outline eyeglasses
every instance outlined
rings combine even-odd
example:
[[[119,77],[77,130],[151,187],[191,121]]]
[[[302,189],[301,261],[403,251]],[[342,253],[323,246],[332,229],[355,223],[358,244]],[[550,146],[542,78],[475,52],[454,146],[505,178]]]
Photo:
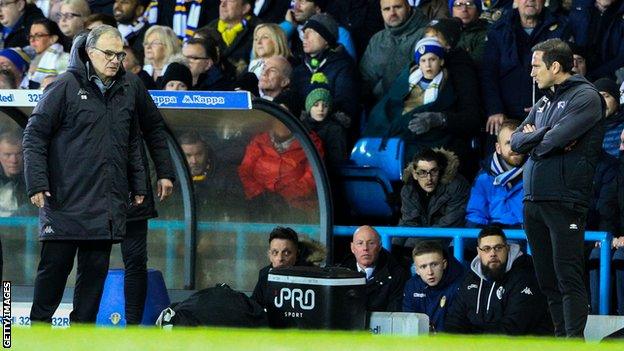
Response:
[[[17,0],[15,1],[0,1],[0,8],[2,8],[6,7],[11,4],[15,4],[17,1]]]
[[[39,33],[35,33],[37,34],[30,35],[29,34],[27,38],[29,41],[34,40],[39,40],[43,38],[51,36],[51,34]]]
[[[115,57],[119,62],[123,61],[126,57],[127,56],[126,52],[115,52],[107,50],[102,50],[96,47],[90,47],[104,54],[105,58],[109,61],[112,61]]]
[[[492,247],[490,246],[478,247],[479,250],[485,253],[489,253],[493,250],[497,253],[502,252],[508,246],[505,244],[500,244]]]
[[[145,48],[154,46],[165,45],[160,41],[153,41],[151,42],[142,43]]]
[[[74,17],[78,18],[82,17],[82,15],[77,13],[69,12],[65,13],[58,13],[57,15],[57,19],[60,20],[70,20],[74,18]]]
[[[211,59],[208,57],[203,57],[188,55],[184,55],[184,56],[186,59],[194,61],[199,60],[204,60]]]
[[[416,170],[414,173],[417,177],[423,179],[429,177],[427,176],[436,177],[439,175],[439,170],[438,168],[434,168],[428,171],[424,170]]]
[[[476,6],[475,2],[467,1],[465,2],[455,2],[453,3],[453,7],[458,8],[462,7],[471,8],[475,8]]]

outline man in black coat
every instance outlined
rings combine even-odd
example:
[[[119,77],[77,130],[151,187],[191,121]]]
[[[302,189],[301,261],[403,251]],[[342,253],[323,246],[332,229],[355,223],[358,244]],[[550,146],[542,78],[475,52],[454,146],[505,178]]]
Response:
[[[2,6],[0,6],[0,32],[3,44],[0,47],[8,48],[13,47],[17,47],[21,48],[29,45],[28,39],[31,23],[38,19],[44,18],[43,14],[39,8],[33,4],[28,4],[26,0],[2,0]]]
[[[116,28],[102,25],[76,38],[72,49],[69,70],[48,86],[25,127],[23,143],[27,191],[32,203],[39,207],[41,251],[41,257],[35,282],[33,303],[30,315],[31,322],[51,322],[52,317],[61,300],[66,281],[77,253],[78,261],[73,310],[69,317],[72,323],[91,323],[95,321],[108,269],[111,247],[114,242],[122,240],[125,235],[129,193],[134,205],[141,204],[147,191],[145,169],[142,161],[140,141],[136,117],[141,112],[139,107],[149,96],[139,78],[122,70],[122,62],[125,55],[121,35]]]
[[[524,167],[524,225],[537,267],[536,271],[540,287],[547,297],[557,336],[582,337],[588,313],[588,300],[584,280],[584,237],[588,208],[590,202],[593,176],[599,158],[604,132],[604,123],[599,123],[605,116],[605,107],[602,98],[594,86],[579,75],[572,75],[573,56],[569,46],[559,39],[550,39],[533,47],[532,69],[531,75],[546,95],[535,104],[528,116],[511,137],[511,147],[516,152],[530,155]]]
[[[352,254],[340,265],[342,266],[366,274],[367,311],[375,311],[400,312],[402,308],[403,291],[405,283],[409,279],[409,275],[390,254],[386,249],[382,248],[379,233],[372,227],[366,225],[358,228],[354,233],[351,245],[351,250]]]
[[[508,244],[504,233],[499,227],[485,227],[479,234],[477,241],[478,255],[472,260],[469,272],[461,285],[446,317],[446,331],[451,333],[474,334],[537,335],[552,335],[552,323],[548,314],[548,309],[545,296],[539,291],[531,258],[521,252],[518,244]]]

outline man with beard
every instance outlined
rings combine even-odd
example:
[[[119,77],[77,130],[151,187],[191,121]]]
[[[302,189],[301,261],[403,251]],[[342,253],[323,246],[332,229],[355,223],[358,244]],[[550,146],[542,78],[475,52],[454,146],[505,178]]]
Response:
[[[141,19],[145,10],[149,4],[150,0],[115,0],[113,7],[113,14],[115,19],[118,23],[118,28],[124,38],[132,48],[136,52],[143,56],[143,43],[145,34],[150,24]]]
[[[502,124],[498,134],[494,153],[489,163],[484,165],[481,173],[477,177],[472,187],[470,198],[466,211],[467,226],[474,227],[489,225],[495,223],[508,227],[520,227],[523,222],[523,208],[522,201],[524,196],[522,175],[525,159],[525,155],[514,152],[511,148],[510,142],[512,133],[516,130],[520,123],[515,120],[507,120]]]
[[[531,257],[523,254],[517,244],[508,244],[504,233],[500,228],[491,226],[482,229],[477,238],[478,255],[473,260],[470,266],[470,271],[460,286],[456,297],[447,315],[445,325],[446,331],[451,333],[474,334],[537,335],[552,334],[553,328],[546,301],[537,284]]]

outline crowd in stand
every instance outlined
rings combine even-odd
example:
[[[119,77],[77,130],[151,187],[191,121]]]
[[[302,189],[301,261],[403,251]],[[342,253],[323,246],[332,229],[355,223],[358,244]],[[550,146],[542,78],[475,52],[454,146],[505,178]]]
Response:
[[[406,146],[406,167],[401,188],[401,218],[397,225],[429,227],[485,227],[493,224],[505,228],[522,228],[522,172],[526,156],[512,151],[510,137],[542,94],[530,78],[532,46],[554,37],[568,42],[574,53],[574,72],[592,82],[606,101],[604,151],[594,176],[594,199],[589,210],[587,229],[612,232],[617,294],[616,313],[624,315],[624,182],[624,158],[619,156],[624,144],[624,109],[621,104],[624,57],[624,0],[574,0],[570,1],[520,0],[483,1],[479,0],[214,0],[210,1],[88,0],[0,0],[0,89],[44,89],[69,67],[71,41],[77,34],[101,24],[116,25],[125,39],[123,68],[139,76],[148,89],[179,90],[246,90],[258,97],[279,103],[306,125],[317,148],[330,169],[348,161],[350,147],[360,137],[401,138]],[[516,244],[507,242],[503,232],[486,227],[478,239],[478,252],[463,283],[464,269],[438,245],[411,239],[392,242],[413,260],[416,276],[402,280],[394,273],[374,268],[378,259],[385,268],[394,258],[379,246],[379,238],[373,228],[363,227],[355,234],[351,249],[354,255],[345,265],[365,272],[372,285],[390,288],[384,281],[391,275],[402,286],[393,292],[393,300],[382,299],[371,309],[417,311],[429,314],[435,329],[463,332],[539,333],[548,330],[532,312],[547,308],[532,275],[530,258]],[[252,139],[236,172],[243,187],[234,199],[253,199],[271,188],[291,207],[306,212],[312,205],[306,196],[314,190],[314,179],[301,146],[281,123]],[[19,137],[5,133],[0,134],[0,192],[15,191],[21,162]],[[208,159],[191,159],[210,150],[204,139],[191,133],[179,137],[197,187],[205,179]],[[587,248],[592,311],[597,314],[597,249],[592,243]],[[14,196],[0,195],[0,213],[16,213],[20,207]],[[372,242],[374,254],[359,254]],[[290,241],[291,233],[281,234],[279,241]],[[360,263],[359,256],[370,258],[372,262]],[[452,317],[440,317],[450,308]]]

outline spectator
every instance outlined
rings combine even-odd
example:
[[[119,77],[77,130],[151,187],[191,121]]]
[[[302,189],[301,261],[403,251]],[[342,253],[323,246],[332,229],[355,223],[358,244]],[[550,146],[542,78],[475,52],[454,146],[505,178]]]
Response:
[[[162,89],[170,91],[175,91],[180,90],[185,91],[192,87],[192,75],[189,69],[186,65],[177,62],[173,62],[168,65],[165,73],[162,78]]]
[[[444,18],[449,18],[450,16],[448,4],[446,0],[421,0],[416,7],[422,10],[428,20],[436,20]]]
[[[381,247],[381,241],[379,233],[371,226],[365,225],[360,227],[355,231],[350,245],[351,253],[341,265],[352,270],[364,273],[366,277],[367,310],[372,312],[375,311],[396,312],[401,311],[402,295],[405,283],[410,278],[408,274],[391,255],[386,249]]]
[[[99,13],[95,13],[88,16],[85,21],[84,26],[87,30],[91,30],[100,25],[104,24],[109,25],[115,27],[117,26],[117,22],[113,16],[111,15]]]
[[[305,24],[312,16],[323,13],[328,1],[326,0],[293,0],[294,7],[287,12],[285,19],[280,25],[289,40],[291,52],[296,60],[303,60],[304,56],[303,43]],[[355,60],[357,56],[351,38],[351,34],[345,28],[338,26],[337,42],[342,45],[348,54]]]
[[[85,28],[85,22],[87,18],[91,13],[88,2],[85,0],[63,0],[60,10],[58,23],[63,34],[71,40]]]
[[[262,207],[263,212],[273,208],[273,213],[280,211],[300,210],[306,212],[313,212],[317,207],[315,191],[316,185],[310,164],[301,145],[290,130],[278,120],[274,120],[270,131],[256,135],[247,146],[244,157],[238,169],[238,173],[244,189],[247,200],[257,199],[257,207]],[[312,140],[322,157],[323,151],[320,140],[315,134],[311,134]]]
[[[208,143],[197,132],[188,132],[181,135],[178,140],[186,158],[192,178],[195,197],[195,203],[198,210],[198,218],[205,220],[215,220],[220,221],[237,218],[242,219],[241,212],[241,205],[244,201],[242,186],[234,170],[222,162],[223,155],[218,155]],[[174,204],[182,201],[169,201]],[[181,192],[177,191],[178,197]]]
[[[143,56],[137,53],[130,46],[124,45],[124,52],[126,53],[126,57],[123,63],[124,69],[127,71],[137,75],[141,80],[145,86],[149,90],[156,90],[158,87],[152,78],[148,73],[143,70]]]
[[[144,21],[142,17],[145,10],[149,4],[150,0],[115,0],[113,7],[113,12],[114,18],[118,23],[117,28],[119,29],[127,44],[132,47],[135,52],[143,54],[143,44],[146,32],[150,25]]]
[[[246,71],[249,64],[254,38],[254,31],[259,22],[255,16],[251,15],[252,0],[232,0],[230,1],[222,1],[219,7],[219,19],[212,21],[208,26],[211,31],[218,35],[223,50],[221,54],[221,59],[228,61],[230,65],[234,67],[236,76]]]
[[[422,313],[429,315],[430,331],[435,332],[445,332],[444,323],[447,312],[454,301],[458,289],[464,278],[465,270],[461,263],[452,256],[447,257],[441,245],[435,241],[422,241],[416,245],[412,253],[413,263],[417,275],[411,277],[406,283],[403,298],[403,312]]]
[[[343,162],[348,159],[347,136],[347,131],[352,120],[342,112],[333,113],[332,108],[332,100],[331,93],[326,85],[322,84],[313,84],[305,100],[305,110],[301,115],[301,119],[307,127],[318,135],[323,143],[324,148],[328,165],[334,166]]]
[[[593,80],[604,77],[614,79],[616,70],[624,66],[624,43],[622,39],[624,35],[624,2],[616,0],[599,0],[597,1],[578,1],[570,12],[569,19],[576,44],[584,48],[588,54],[587,58],[589,70],[587,75],[588,79]]]
[[[290,86],[292,70],[291,66],[287,59],[281,56],[274,56],[265,60],[264,69],[258,81],[258,90],[261,97],[268,100],[272,100],[280,94]],[[297,111],[291,111],[295,114],[298,114]]]
[[[2,0],[2,6],[0,6],[0,30],[2,33],[3,48],[17,47],[21,48],[29,45],[28,37],[30,27],[32,22],[38,19],[44,18],[43,14],[40,9],[33,4],[29,4],[26,0]]]
[[[288,59],[291,55],[284,32],[277,24],[269,23],[264,24],[260,24],[255,28],[253,37],[254,39],[252,53],[252,58],[247,71],[255,73],[259,80],[264,67],[265,60],[273,56],[282,56]]]
[[[359,115],[358,97],[355,82],[354,63],[342,46],[337,44],[338,32],[338,27],[335,21],[328,14],[318,14],[311,17],[304,26],[303,49],[305,53],[304,62],[295,68],[291,84],[294,92],[299,94],[298,99],[304,102],[306,92],[308,92],[313,79],[319,79],[327,83],[333,95],[335,110],[343,112],[352,118]]]
[[[445,326],[448,333],[475,334],[538,335],[552,335],[552,321],[548,313],[548,305],[538,286],[531,258],[523,254],[517,244],[508,244],[504,233],[499,227],[485,227],[479,234],[477,240],[478,255],[473,260],[470,266],[470,270],[461,285],[447,316]]]
[[[556,38],[567,39],[569,30],[567,23],[563,20],[554,16],[548,9],[544,8],[544,0],[519,0],[517,9],[510,11],[502,18],[492,25],[487,35],[487,42],[482,67],[482,90],[487,118],[486,131],[495,136],[505,118],[524,120],[528,110],[540,97],[534,88],[530,74],[531,66],[531,48],[536,44],[550,38]]]
[[[219,14],[219,7],[223,1],[208,1],[190,0],[186,1],[170,0],[152,0],[145,12],[145,17],[150,25],[160,25],[172,28],[178,37],[178,38],[187,40],[193,37],[195,31],[205,26],[212,21],[218,18]]]
[[[364,134],[370,136],[392,137],[396,135],[405,141],[405,159],[409,160],[424,147],[445,147],[460,155],[461,162],[468,162],[468,141],[478,128],[478,96],[475,91],[465,91],[473,85],[471,80],[474,68],[470,66],[470,59],[464,51],[460,51],[464,58],[462,58],[453,51],[448,51],[437,38],[427,37],[417,43],[414,55],[414,63],[403,68],[401,72],[385,96],[372,110]],[[446,55],[452,52],[453,71],[445,68],[447,63]],[[475,101],[468,101],[471,97]]]
[[[577,45],[573,43],[569,43],[570,48],[573,54],[574,65],[571,71],[582,76],[586,76],[587,72],[587,62],[586,58],[587,56],[586,51]]]
[[[214,39],[209,37],[201,39],[195,38],[189,39],[184,45],[182,49],[182,53],[187,60],[193,77],[193,86],[192,90],[211,91],[225,91],[230,90],[230,85],[219,65],[220,63],[218,44]]]
[[[409,163],[403,174],[404,185],[401,191],[401,218],[399,222],[399,226],[432,227],[462,227],[464,223],[465,212],[469,194],[469,185],[465,179],[457,173],[459,161],[453,153],[442,149],[425,149],[413,157],[413,161]],[[393,238],[393,244],[409,247],[414,247],[417,239],[409,238]]]
[[[24,180],[24,174],[22,148],[22,142],[20,133],[14,132],[3,132],[0,136],[0,217],[7,217],[17,215],[20,210],[26,212],[30,201],[26,195],[26,188]]]
[[[19,87],[24,77],[28,70],[30,62],[30,58],[25,52],[18,48],[8,48],[0,51],[0,69],[6,70],[10,71],[15,79],[15,86]]]
[[[36,0],[32,2],[42,11],[42,12],[45,17],[50,19],[55,20],[61,5],[62,0]]]
[[[469,54],[475,63],[481,63],[485,48],[487,31],[490,24],[486,20],[479,17],[482,11],[482,5],[481,0],[449,0],[449,8],[453,17],[461,19],[462,25],[462,30],[457,47],[465,49]]]
[[[171,28],[158,25],[153,25],[145,32],[145,38],[143,42],[143,46],[145,51],[145,64],[143,68],[153,79],[154,81],[158,81],[158,79],[166,70],[167,65],[173,56],[181,52],[181,45],[179,40]]]
[[[2,58],[0,58],[0,90],[5,89],[17,89],[18,86],[17,86],[15,77],[12,71],[1,66]]]
[[[624,129],[624,112],[619,103],[620,97],[620,92],[617,83],[608,78],[601,78],[594,82],[594,84],[602,96],[606,104],[606,111],[605,113],[606,119],[604,123],[605,129],[605,135],[603,141],[603,151],[616,158],[619,157],[620,151],[619,149],[620,143],[619,137]]]
[[[291,5],[291,0],[254,0],[253,11],[254,15],[264,22],[273,23],[278,23],[282,21],[288,10]]]
[[[468,202],[466,220],[470,227],[498,224],[508,227],[520,227],[523,222],[523,181],[522,177],[525,155],[514,152],[511,148],[510,142],[512,133],[516,130],[520,123],[514,120],[507,120],[500,126],[494,153],[489,164],[484,165],[483,170],[477,177],[471,190],[470,198]]]
[[[37,55],[33,60],[36,64],[31,63],[28,75],[28,88],[33,89],[39,88],[44,78],[49,75],[58,75],[66,71],[69,64],[69,54],[64,51],[64,47],[61,43],[64,37],[56,23],[46,18],[34,21],[30,29],[29,41],[31,46]]]
[[[419,30],[427,25],[427,20],[420,9],[412,9],[406,0],[380,0],[380,6],[385,28],[377,33],[372,37],[360,62],[360,71],[362,76],[364,96],[374,96],[378,101],[389,88],[401,70],[410,62],[415,43],[422,34]]]

